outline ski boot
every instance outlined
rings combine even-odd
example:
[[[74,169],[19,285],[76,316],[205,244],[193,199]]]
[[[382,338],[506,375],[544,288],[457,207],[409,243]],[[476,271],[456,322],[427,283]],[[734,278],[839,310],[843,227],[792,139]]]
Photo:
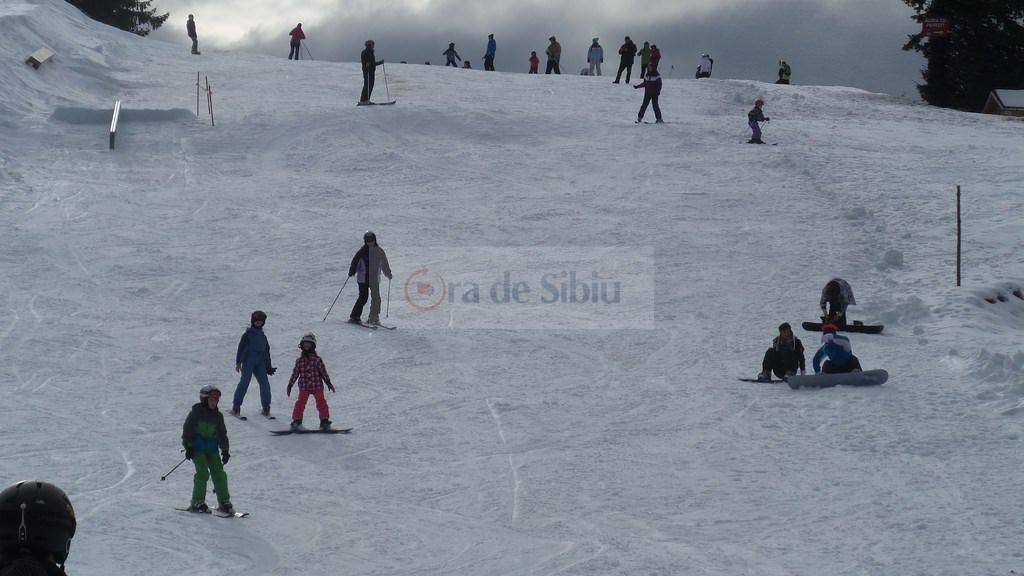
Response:
[[[321,419],[320,422],[320,430],[324,431],[332,429],[331,428],[332,422],[328,419]]]
[[[302,425],[303,422],[302,419],[294,419],[290,425],[290,429],[294,431],[300,431],[305,429]]]
[[[210,510],[208,506],[205,502],[191,502],[188,508],[188,512],[203,513],[210,513]]]

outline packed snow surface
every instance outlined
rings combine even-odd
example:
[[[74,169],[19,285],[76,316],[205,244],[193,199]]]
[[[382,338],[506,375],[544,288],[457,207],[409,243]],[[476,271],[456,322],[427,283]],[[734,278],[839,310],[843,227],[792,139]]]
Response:
[[[999,576],[1022,568],[1021,448],[1024,414],[1022,165],[1024,138],[1020,121],[951,111],[854,89],[724,80],[666,80],[660,102],[667,124],[634,124],[643,91],[599,77],[508,74],[394,63],[381,45],[374,100],[398,99],[394,107],[356,107],[362,80],[358,63],[299,62],[211,49],[201,54],[101,26],[59,0],[21,0],[0,5],[0,241],[2,482],[38,477],[67,490],[79,516],[67,570],[78,575],[503,575]],[[173,511],[189,502],[193,467],[180,463],[181,424],[204,384],[220,386],[225,411],[236,386],[235,347],[254,309],[263,309],[277,375],[272,377],[274,422],[261,418],[255,380],[242,406],[248,422],[227,418],[232,458],[227,467],[233,503],[251,518],[228,520]],[[798,323],[817,319],[820,289],[834,275],[850,280],[857,297],[852,318],[886,325],[881,336],[850,335],[864,367],[889,370],[883,387],[806,390],[737,381],[754,375],[779,323],[792,322],[811,356],[819,340]],[[338,393],[328,395],[333,421],[352,435],[273,437],[267,431],[287,426],[294,399],[284,396],[301,335],[312,330]],[[387,332],[345,324],[358,290],[347,269],[366,229],[374,229],[395,273],[384,285]],[[766,99],[765,146],[749,145],[746,115],[756,97]],[[35,71],[23,59],[42,45],[54,49],[55,58]],[[962,213],[962,285],[957,287],[957,185]],[[114,100],[123,103],[115,150],[108,147]]]

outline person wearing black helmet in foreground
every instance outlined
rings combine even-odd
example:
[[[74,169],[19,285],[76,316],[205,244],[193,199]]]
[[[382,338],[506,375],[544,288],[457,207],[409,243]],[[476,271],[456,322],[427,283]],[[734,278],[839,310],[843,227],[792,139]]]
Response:
[[[356,276],[359,289],[359,296],[351,312],[349,322],[360,323],[363,308],[372,295],[371,306],[367,323],[373,325],[380,325],[379,313],[381,308],[380,279],[381,273],[390,280],[392,276],[386,254],[382,248],[378,245],[375,233],[368,230],[363,236],[364,244],[353,256],[348,273],[349,277]]]
[[[62,576],[66,574],[64,567],[77,524],[74,509],[67,495],[55,485],[40,481],[19,481],[0,492],[0,576]]]
[[[216,494],[219,504],[217,510],[223,514],[235,514],[231,503],[226,474],[223,467],[230,460],[229,443],[223,416],[217,409],[221,393],[217,387],[208,384],[200,390],[199,402],[194,404],[183,425],[182,442],[185,452],[185,457],[193,462],[195,469],[192,496],[188,510],[192,512],[210,513],[210,509],[205,501],[208,480],[212,477]]]

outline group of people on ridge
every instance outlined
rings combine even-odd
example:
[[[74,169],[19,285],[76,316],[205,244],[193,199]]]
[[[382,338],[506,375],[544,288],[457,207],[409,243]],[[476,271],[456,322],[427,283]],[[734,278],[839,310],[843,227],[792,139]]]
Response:
[[[862,370],[859,359],[852,353],[852,344],[847,336],[837,333],[846,326],[846,310],[849,305],[856,304],[850,284],[841,278],[832,278],[823,289],[820,301],[822,314],[821,345],[812,359],[813,373],[846,373]],[[806,362],[803,344],[794,334],[789,323],[783,322],[778,328],[778,334],[764,355],[762,362],[762,369],[757,378],[760,381],[770,382],[773,374],[780,379],[786,379],[798,373],[802,375],[806,373]]]
[[[217,511],[224,514],[234,514],[224,466],[230,459],[229,441],[223,415],[218,408],[222,393],[215,385],[201,387],[198,403],[193,405],[183,425],[182,442],[186,459],[192,460],[195,470],[192,495],[188,510],[195,512],[212,512],[205,501],[208,481],[212,478],[218,503]],[[259,309],[250,314],[250,325],[240,338],[236,353],[235,369],[240,375],[232,400],[230,415],[243,419],[241,408],[252,378],[256,377],[260,390],[261,414],[270,418],[272,395],[268,377],[277,373],[271,358],[269,342],[264,331],[268,315]],[[324,387],[334,393],[336,389],[329,376],[323,359],[317,354],[317,338],[312,332],[302,335],[298,345],[300,352],[286,387],[288,397],[298,383],[298,395],[292,410],[291,429],[303,430],[303,413],[311,396],[314,400],[321,430],[331,430],[330,410],[324,394]],[[359,294],[349,318],[350,322],[360,323],[364,305],[372,297],[369,324],[378,324],[381,305],[380,276],[392,277],[386,254],[377,244],[375,232],[367,231],[363,237],[364,244],[352,258],[348,276],[357,278]]]

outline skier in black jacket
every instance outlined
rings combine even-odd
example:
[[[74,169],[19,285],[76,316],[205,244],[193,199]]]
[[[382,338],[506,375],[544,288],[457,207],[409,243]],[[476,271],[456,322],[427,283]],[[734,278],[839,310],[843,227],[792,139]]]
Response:
[[[364,82],[359,104],[364,104],[369,103],[374,84],[376,66],[383,64],[383,60],[375,60],[374,48],[375,44],[373,40],[367,40],[365,43],[365,48],[361,53],[361,62]]]
[[[626,84],[630,83],[631,71],[638,49],[634,42],[626,35],[623,44],[618,51],[620,58],[620,63],[616,77],[616,79],[612,82],[616,84],[620,83],[620,79],[623,71],[626,70]]]

